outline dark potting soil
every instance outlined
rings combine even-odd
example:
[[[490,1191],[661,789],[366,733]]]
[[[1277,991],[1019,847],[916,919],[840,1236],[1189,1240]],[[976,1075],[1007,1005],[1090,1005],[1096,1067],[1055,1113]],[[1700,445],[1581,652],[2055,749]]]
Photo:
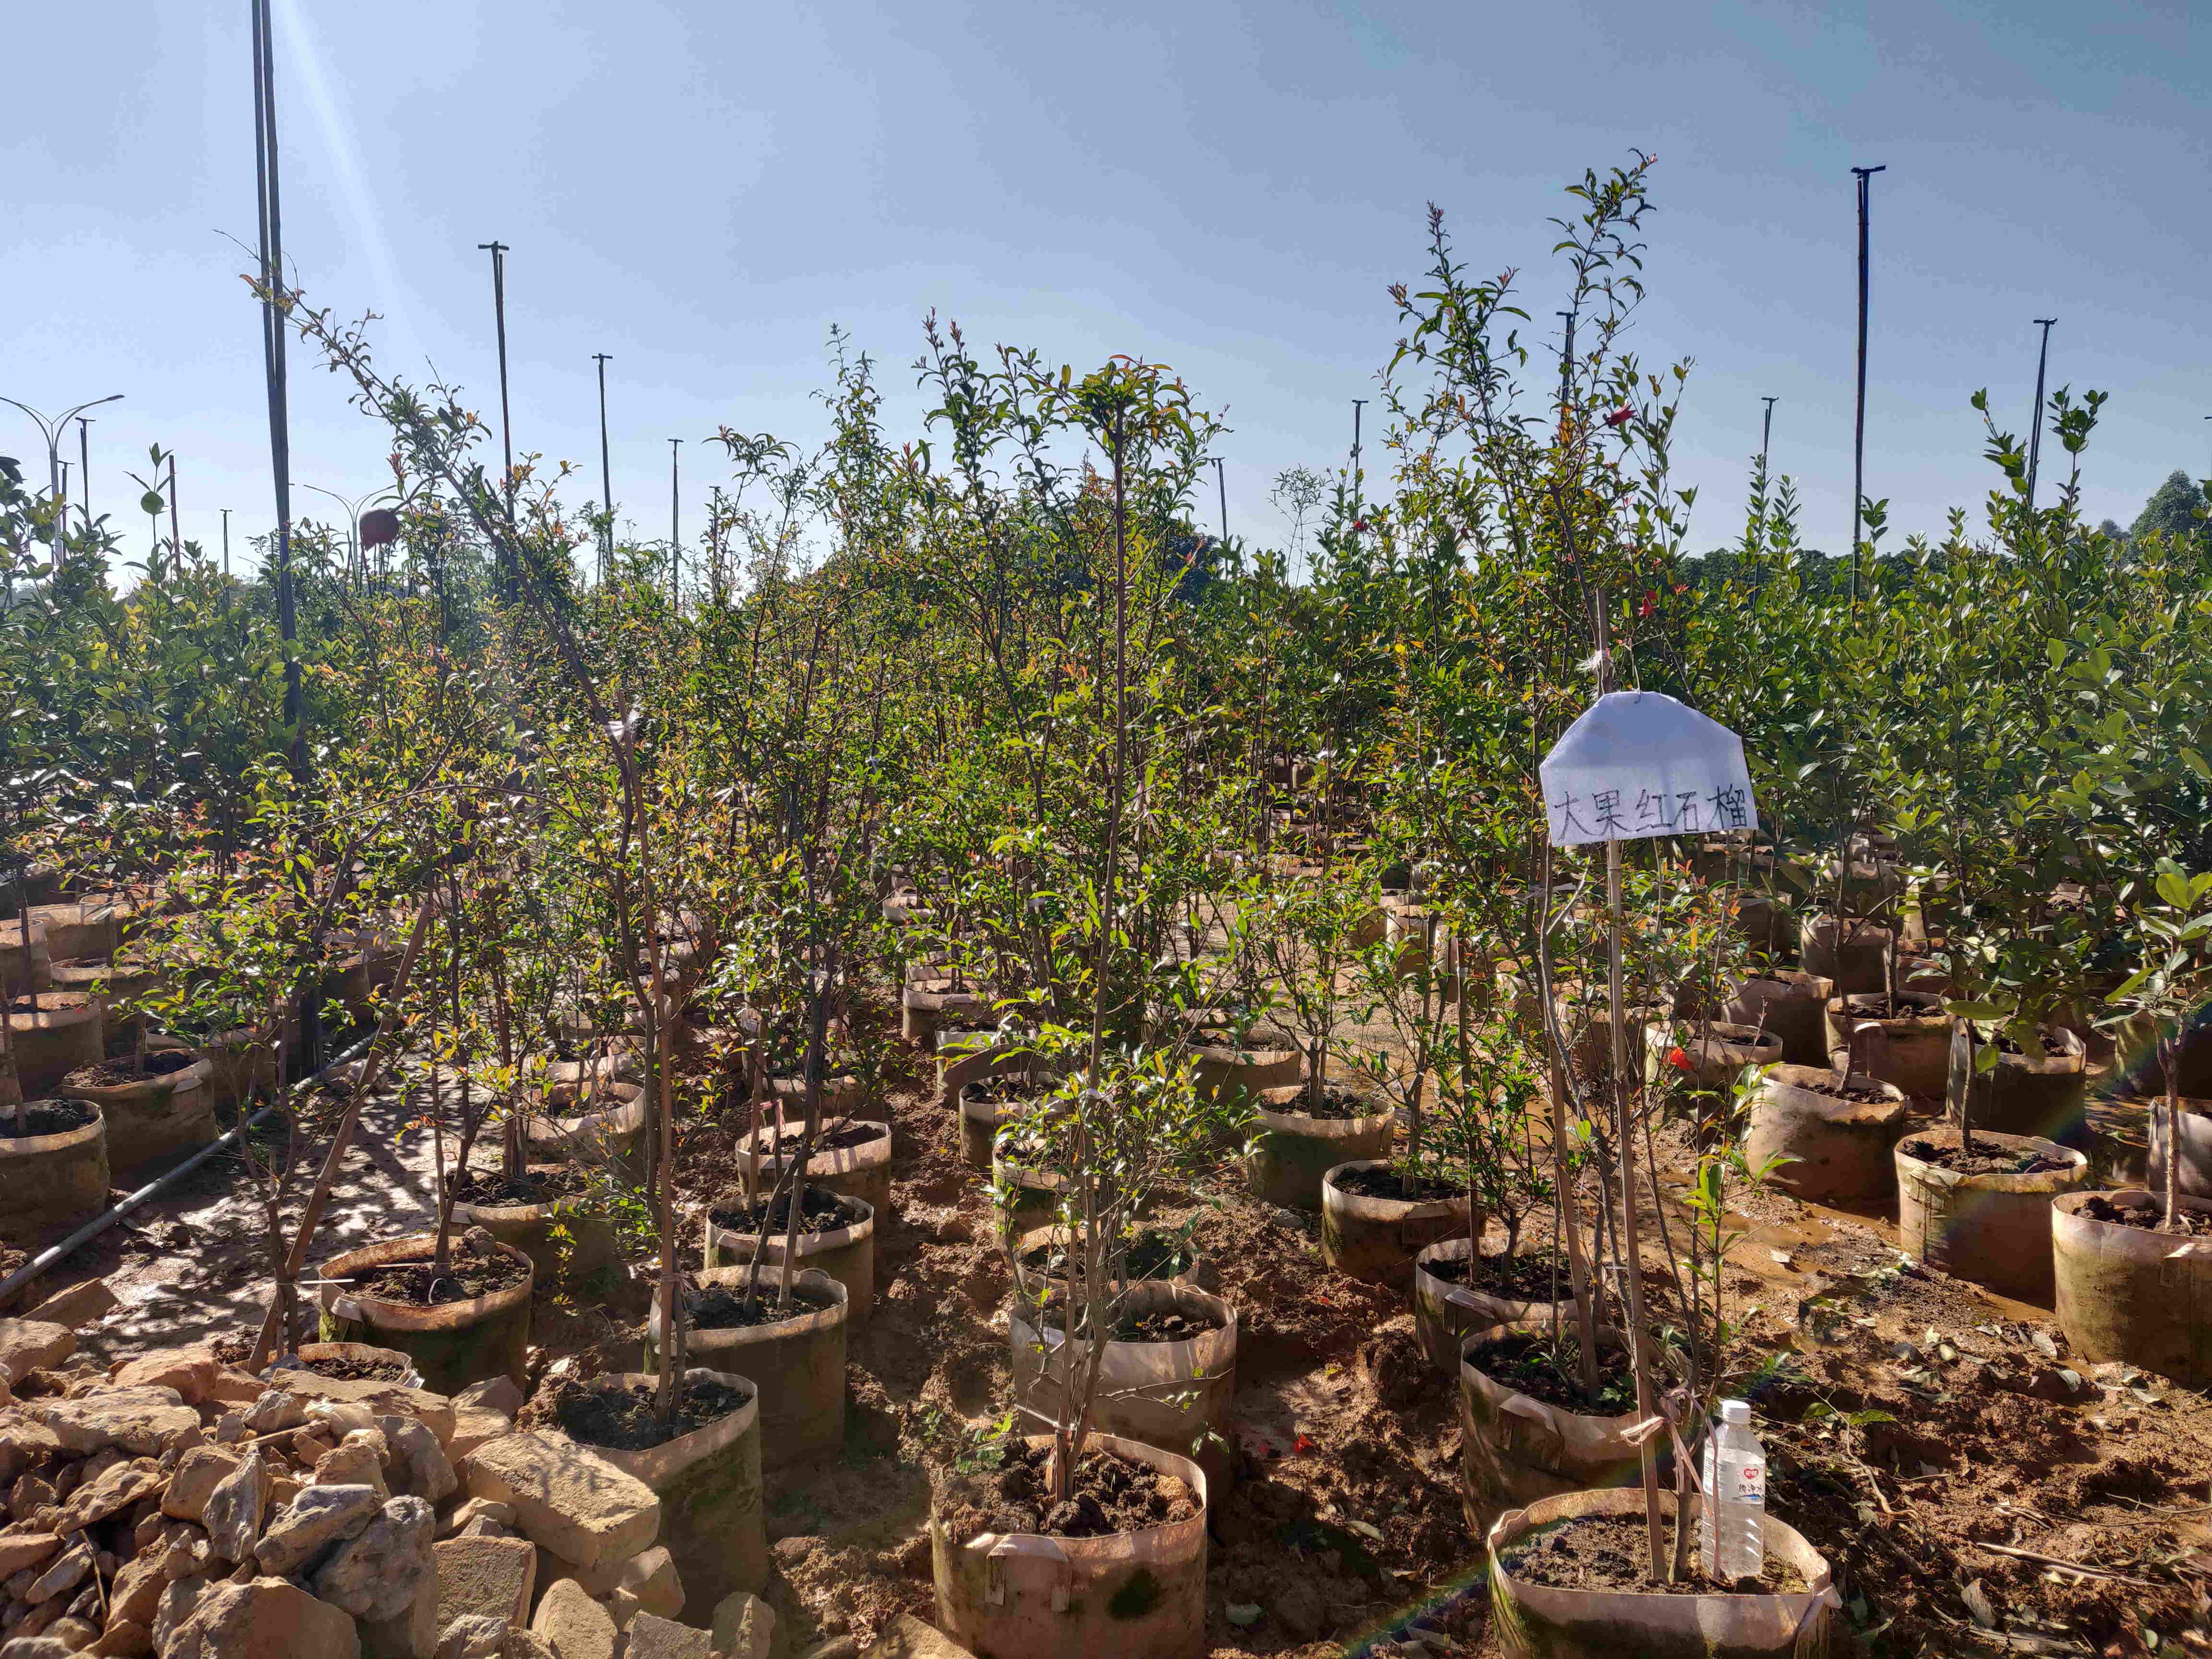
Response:
[[[2002,1147],[1984,1137],[1974,1140],[1974,1152],[1970,1158],[1957,1146],[1942,1146],[1926,1139],[1908,1140],[1902,1145],[1905,1155],[1954,1173],[1972,1176],[2017,1176],[2062,1170],[2069,1167],[2068,1161],[2038,1152],[2032,1148],[2015,1149]]]
[[[1001,1075],[972,1080],[963,1085],[962,1092],[964,1098],[996,1106],[1034,1102],[1042,1097],[1047,1085],[1036,1080],[1018,1075]]]
[[[561,1430],[575,1441],[588,1445],[627,1450],[648,1449],[699,1430],[745,1407],[755,1396],[750,1389],[710,1381],[689,1382],[674,1413],[664,1419],[657,1410],[656,1389],[650,1384],[593,1388],[564,1379],[553,1386],[550,1413]]]
[[[1284,1115],[1301,1115],[1322,1121],[1340,1121],[1378,1115],[1389,1109],[1369,1097],[1336,1088],[1326,1087],[1317,1098],[1303,1092],[1272,1109]]]
[[[1126,1316],[1114,1327],[1113,1340],[1126,1342],[1163,1342],[1188,1340],[1224,1329],[1224,1322],[1207,1315],[1170,1310]]]
[[[1186,1238],[1172,1234],[1147,1230],[1131,1243],[1126,1255],[1125,1273],[1129,1282],[1170,1279],[1188,1271],[1196,1259],[1196,1249]],[[1066,1277],[1074,1263],[1070,1250],[1050,1241],[1035,1245],[1021,1256],[1021,1266],[1026,1272],[1055,1279]]]
[[[1540,1528],[1500,1552],[1500,1563],[1515,1579],[1534,1585],[1576,1589],[1666,1595],[1769,1595],[1802,1593],[1808,1588],[1802,1572],[1777,1554],[1766,1554],[1760,1577],[1724,1583],[1708,1578],[1698,1563],[1694,1540],[1685,1576],[1674,1583],[1652,1583],[1648,1577],[1649,1549],[1646,1523],[1640,1516],[1583,1516]],[[1671,1553],[1674,1529],[1670,1522],[1662,1534]]]
[[[2119,1206],[2101,1195],[2090,1198],[2081,1206],[2081,1213],[2098,1221],[2153,1231],[2160,1231],[2161,1219],[2160,1208],[2156,1200],[2142,1206]],[[2177,1212],[2172,1237],[2212,1237],[2212,1217],[2181,1207]]]
[[[1423,1273],[1449,1284],[1467,1285],[1506,1299],[1546,1303],[1571,1294],[1567,1261],[1549,1250],[1536,1254],[1483,1255],[1474,1265],[1462,1256],[1433,1260],[1420,1264]]]
[[[190,1068],[198,1057],[189,1050],[161,1049],[147,1052],[143,1071],[140,1071],[129,1050],[70,1073],[66,1082],[76,1087],[113,1088],[137,1082],[165,1077]]]
[[[882,1124],[848,1122],[836,1127],[827,1129],[817,1137],[815,1146],[815,1155],[868,1145],[883,1138],[888,1132]],[[759,1150],[765,1155],[772,1156],[782,1154],[787,1146],[794,1152],[804,1139],[803,1126],[787,1125],[781,1135],[771,1129],[762,1139]]]
[[[948,1494],[944,1513],[952,1538],[963,1541],[987,1532],[1074,1538],[1105,1537],[1194,1519],[1200,1513],[1190,1487],[1173,1475],[1094,1448],[1077,1460],[1070,1499],[1055,1501],[1051,1495],[1049,1449],[1013,1444],[1006,1448],[1000,1468],[969,1476]]]
[[[1877,1086],[1850,1086],[1835,1078],[1832,1073],[1796,1085],[1813,1093],[1851,1103],[1875,1103],[1887,1101],[1891,1097],[1885,1090]]]
[[[1578,1353],[1571,1340],[1564,1340],[1556,1351],[1545,1337],[1513,1334],[1469,1350],[1466,1357],[1483,1375],[1531,1399],[1580,1413],[1613,1415],[1627,1410],[1634,1400],[1633,1375],[1626,1352],[1615,1349],[1600,1352],[1597,1395],[1594,1401],[1583,1393],[1577,1379]]]
[[[1942,1010],[1906,1001],[1900,1006],[1893,1003],[1886,994],[1855,994],[1844,998],[1844,1012],[1852,1017],[1875,1019],[1941,1018]]]
[[[2064,1056],[2070,1051],[2063,1038],[2049,1032],[2039,1032],[2037,1039],[2045,1058],[2057,1058]],[[1996,1044],[2001,1053],[2019,1055],[2024,1053],[2020,1044],[2000,1032],[1995,1038]]]
[[[451,1240],[447,1273],[439,1274],[430,1257],[387,1262],[365,1271],[353,1279],[353,1296],[430,1308],[488,1296],[523,1283],[530,1273],[528,1258],[498,1249],[489,1233],[471,1228],[466,1235]]]
[[[24,1103],[19,1116],[0,1110],[0,1138],[29,1138],[64,1133],[81,1128],[92,1121],[97,1109],[92,1103],[72,1100],[43,1099]]]
[[[458,1202],[482,1207],[538,1206],[586,1190],[589,1179],[581,1170],[562,1165],[526,1170],[521,1176],[510,1179],[499,1170],[472,1166],[454,1176],[454,1195]]]
[[[324,1356],[311,1361],[302,1361],[300,1367],[316,1376],[334,1380],[351,1380],[398,1383],[406,1377],[410,1368],[404,1362],[389,1359],[364,1360],[337,1356]]]
[[[85,1007],[92,1000],[87,993],[47,990],[16,995],[7,1001],[7,1012],[13,1018],[26,1018],[40,1012],[50,1014]]]
[[[764,1267],[760,1278],[757,1297],[748,1304],[743,1285],[708,1286],[693,1297],[690,1304],[690,1320],[694,1329],[728,1329],[769,1326],[820,1312],[835,1306],[835,1297],[802,1285],[793,1285],[789,1306],[778,1307],[780,1273]]]
[[[860,1215],[856,1203],[817,1185],[808,1185],[800,1209],[799,1231],[805,1235],[821,1236],[856,1224]],[[714,1224],[750,1236],[760,1234],[763,1219],[769,1216],[769,1200],[763,1199],[746,1206],[740,1197],[710,1212]],[[773,1217],[769,1224],[773,1232],[781,1237],[789,1227],[791,1203],[788,1192],[775,1200]]]
[[[1428,1202],[1463,1196],[1466,1188],[1436,1176],[1418,1176],[1409,1182],[1399,1170],[1386,1166],[1358,1168],[1340,1171],[1329,1179],[1340,1192],[1368,1198],[1405,1201]]]

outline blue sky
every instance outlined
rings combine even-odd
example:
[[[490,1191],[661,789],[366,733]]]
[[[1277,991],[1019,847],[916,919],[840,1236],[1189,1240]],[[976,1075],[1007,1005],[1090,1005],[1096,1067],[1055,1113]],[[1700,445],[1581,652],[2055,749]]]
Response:
[[[1987,385],[2013,430],[2027,422],[2037,315],[2054,315],[2052,382],[2113,393],[2087,469],[2089,511],[2129,520],[2168,471],[2212,465],[2211,202],[2211,27],[2182,5],[1875,4],[1850,8],[1302,3],[586,4],[574,0],[276,0],[288,251],[313,301],[380,314],[381,360],[407,374],[429,362],[496,416],[487,240],[506,240],[516,446],[577,462],[597,495],[595,351],[609,364],[616,496],[642,535],[666,533],[669,437],[684,436],[688,524],[716,474],[701,441],[718,425],[817,435],[828,328],[841,323],[881,364],[892,434],[911,435],[923,408],[908,371],[926,310],[1083,367],[1123,350],[1171,363],[1234,428],[1224,443],[1232,531],[1279,539],[1267,487],[1281,467],[1342,464],[1353,397],[1368,396],[1396,336],[1386,284],[1419,273],[1425,203],[1439,203],[1474,270],[1522,269],[1529,310],[1548,319],[1559,280],[1545,222],[1568,179],[1639,147],[1659,156],[1638,350],[1651,362],[1694,357],[1679,441],[1678,480],[1699,486],[1693,546],[1733,535],[1764,394],[1776,394],[1775,464],[1800,480],[1808,540],[1833,549],[1848,536],[1854,289],[1853,163],[1877,164],[1868,482],[1903,531],[1937,528],[1948,505],[1978,507],[1991,480],[1967,396]],[[246,0],[210,8],[118,0],[11,15],[11,117],[0,135],[0,392],[46,409],[121,390],[94,428],[94,500],[143,538],[125,473],[155,441],[179,451],[185,532],[213,545],[224,506],[240,537],[270,522],[257,319],[237,276],[254,228]],[[353,495],[381,482],[379,434],[295,355],[295,477]],[[27,422],[0,408],[0,453],[43,456]]]

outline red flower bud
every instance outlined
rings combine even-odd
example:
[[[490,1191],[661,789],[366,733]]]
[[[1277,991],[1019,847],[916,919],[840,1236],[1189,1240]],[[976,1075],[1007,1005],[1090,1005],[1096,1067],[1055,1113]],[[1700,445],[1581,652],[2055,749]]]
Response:
[[[1370,528],[1368,522],[1364,519],[1358,519],[1354,521],[1352,527],[1355,533],[1363,533],[1368,532]]]
[[[1650,590],[1645,590],[1638,611],[1638,618],[1647,618],[1653,615],[1656,606],[1656,596]]]
[[[1666,1057],[1666,1062],[1669,1066],[1686,1073],[1694,1069],[1692,1060],[1685,1050],[1679,1047],[1671,1048]]]
[[[1613,411],[1605,417],[1607,425],[1616,429],[1622,428],[1634,416],[1633,406],[1624,405]]]

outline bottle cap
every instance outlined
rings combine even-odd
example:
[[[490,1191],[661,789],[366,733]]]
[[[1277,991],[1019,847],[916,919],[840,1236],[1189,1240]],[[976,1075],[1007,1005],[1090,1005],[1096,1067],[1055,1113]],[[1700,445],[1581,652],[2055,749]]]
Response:
[[[1725,1400],[1720,1402],[1721,1420],[1726,1425],[1748,1425],[1751,1420],[1751,1407],[1749,1402],[1740,1400]]]

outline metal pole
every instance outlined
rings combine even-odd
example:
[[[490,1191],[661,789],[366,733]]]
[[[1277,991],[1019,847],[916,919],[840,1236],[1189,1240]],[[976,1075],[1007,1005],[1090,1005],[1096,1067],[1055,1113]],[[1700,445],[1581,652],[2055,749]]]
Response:
[[[1361,448],[1361,423],[1364,404],[1368,399],[1356,398],[1352,400],[1354,410],[1354,436],[1352,452],[1352,466],[1356,509],[1358,504]]]
[[[84,528],[89,533],[93,523],[90,507],[88,417],[79,416],[80,436],[79,482],[82,514]]]
[[[169,504],[172,536],[172,558],[180,557],[182,546],[179,525],[177,465],[174,452],[171,453],[169,459]]]
[[[495,240],[489,243],[478,245],[479,250],[491,252],[495,294],[495,321],[501,408],[503,463],[501,500],[511,526],[512,521],[514,471],[508,381],[508,371],[504,313],[504,255],[509,246]],[[501,584],[507,597],[512,597],[512,576],[507,556],[503,547],[500,557]]]
[[[1767,471],[1773,405],[1779,399],[1772,395],[1763,398],[1765,406],[1760,458],[1762,476]]]
[[[223,574],[228,579],[231,573],[230,544],[228,520],[231,509],[222,509]]]
[[[279,145],[274,105],[273,46],[269,0],[252,0],[256,70],[257,165],[262,238],[260,252],[264,294],[264,352],[276,514],[277,608],[280,638],[285,647],[284,720],[289,732],[289,761],[295,778],[304,777],[306,758],[301,674],[296,650],[296,618],[290,543],[289,414],[284,314],[279,296],[283,280]]]
[[[678,447],[684,440],[672,437],[672,521],[671,550],[672,569],[671,591],[672,608],[680,611],[680,544],[678,477]]]
[[[593,354],[598,368],[600,432],[603,473],[603,510],[606,516],[606,524],[603,534],[599,580],[604,585],[611,574],[613,547],[613,504],[611,499],[611,469],[609,457],[605,363],[610,360],[610,354]]]
[[[1869,280],[1869,220],[1871,175],[1886,169],[1886,166],[1851,168],[1856,180],[1858,228],[1858,313],[1854,464],[1850,598],[1855,608],[1858,592],[1859,549],[1863,493],[1863,450],[1867,372]]]
[[[2034,510],[2039,462],[2039,443],[2043,414],[2049,334],[2057,319],[2032,319],[2042,331],[2039,349],[2033,412],[2031,420],[2027,499],[2028,511],[2032,514]]]
[[[1225,493],[1225,477],[1223,460],[1217,457],[1215,462],[1219,494],[1222,538],[1224,547],[1228,544],[1229,536]]]

